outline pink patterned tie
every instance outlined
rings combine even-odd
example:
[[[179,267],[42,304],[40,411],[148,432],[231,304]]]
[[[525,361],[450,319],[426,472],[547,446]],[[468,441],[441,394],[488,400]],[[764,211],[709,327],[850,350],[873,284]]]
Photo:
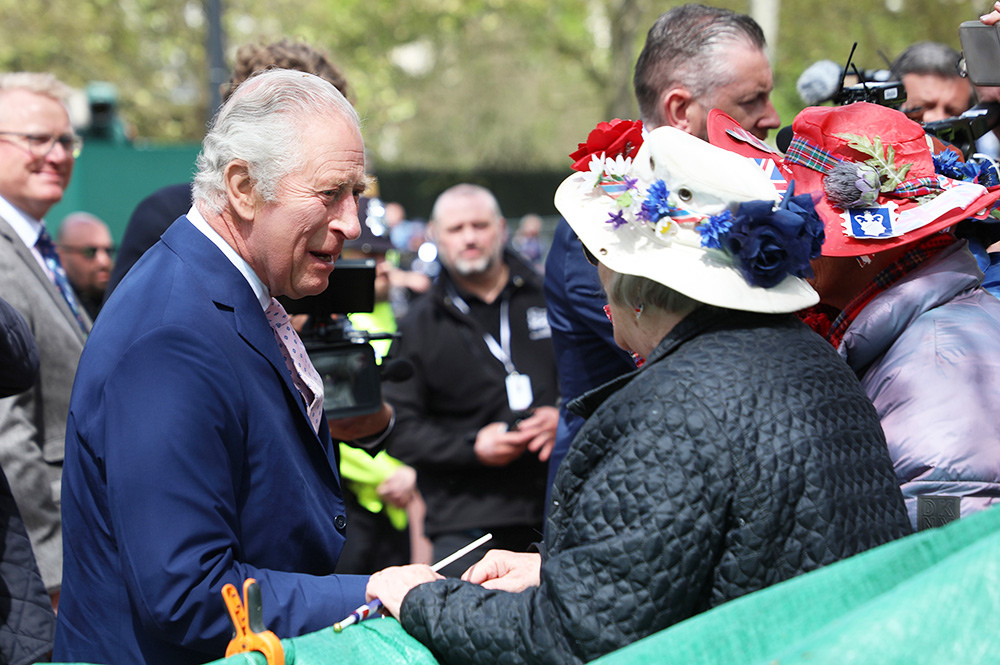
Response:
[[[265,313],[279,346],[280,351],[291,374],[293,381],[306,403],[308,414],[314,429],[318,432],[323,412],[323,384],[320,376],[307,355],[304,345],[291,324],[287,313],[279,302],[272,298],[271,303]]]

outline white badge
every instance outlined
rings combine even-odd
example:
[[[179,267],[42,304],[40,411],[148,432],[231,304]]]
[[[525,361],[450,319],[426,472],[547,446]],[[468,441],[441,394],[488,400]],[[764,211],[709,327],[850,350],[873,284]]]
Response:
[[[505,382],[508,399],[509,407],[512,411],[521,411],[529,409],[533,401],[533,397],[530,379],[528,375],[515,373],[507,374]]]

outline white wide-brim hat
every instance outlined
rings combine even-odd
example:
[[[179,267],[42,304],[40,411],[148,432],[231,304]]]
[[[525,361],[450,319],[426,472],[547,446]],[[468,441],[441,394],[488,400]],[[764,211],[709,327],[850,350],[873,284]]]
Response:
[[[804,279],[790,274],[769,288],[749,284],[730,252],[705,247],[697,226],[707,218],[727,212],[735,213],[740,203],[755,201],[771,201],[776,208],[782,197],[760,167],[750,159],[719,148],[675,128],[663,127],[650,131],[631,163],[618,159],[619,174],[635,180],[635,199],[648,198],[650,187],[661,180],[670,194],[675,214],[654,225],[627,214],[614,224],[608,220],[623,208],[615,196],[622,190],[599,183],[597,174],[578,172],[566,179],[556,191],[555,204],[590,253],[614,272],[646,277],[705,304],[732,309],[768,313],[787,313],[810,307],[819,301],[818,295]]]

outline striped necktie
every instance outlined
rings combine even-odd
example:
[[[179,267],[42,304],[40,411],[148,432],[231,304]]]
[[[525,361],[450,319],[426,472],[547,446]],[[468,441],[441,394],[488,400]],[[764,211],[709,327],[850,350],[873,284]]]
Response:
[[[87,333],[87,326],[81,313],[82,309],[71,286],[64,270],[53,242],[44,225],[35,245],[52,275],[53,281],[70,308],[82,330]]]
[[[265,313],[279,346],[280,351],[295,385],[306,403],[308,414],[314,429],[318,432],[323,413],[323,386],[322,379],[309,358],[303,343],[292,326],[287,313],[279,302],[272,298],[271,303]]]

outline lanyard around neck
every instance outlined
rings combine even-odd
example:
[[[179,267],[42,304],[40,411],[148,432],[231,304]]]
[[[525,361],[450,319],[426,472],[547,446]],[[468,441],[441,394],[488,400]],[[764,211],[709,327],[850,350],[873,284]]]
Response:
[[[483,332],[483,339],[490,351],[504,366],[507,374],[517,374],[516,369],[512,361],[511,342],[511,332],[509,316],[509,298],[505,289],[500,298],[500,343],[488,332]],[[458,293],[450,283],[447,288],[454,304],[462,313],[468,315],[470,311],[470,307]]]

